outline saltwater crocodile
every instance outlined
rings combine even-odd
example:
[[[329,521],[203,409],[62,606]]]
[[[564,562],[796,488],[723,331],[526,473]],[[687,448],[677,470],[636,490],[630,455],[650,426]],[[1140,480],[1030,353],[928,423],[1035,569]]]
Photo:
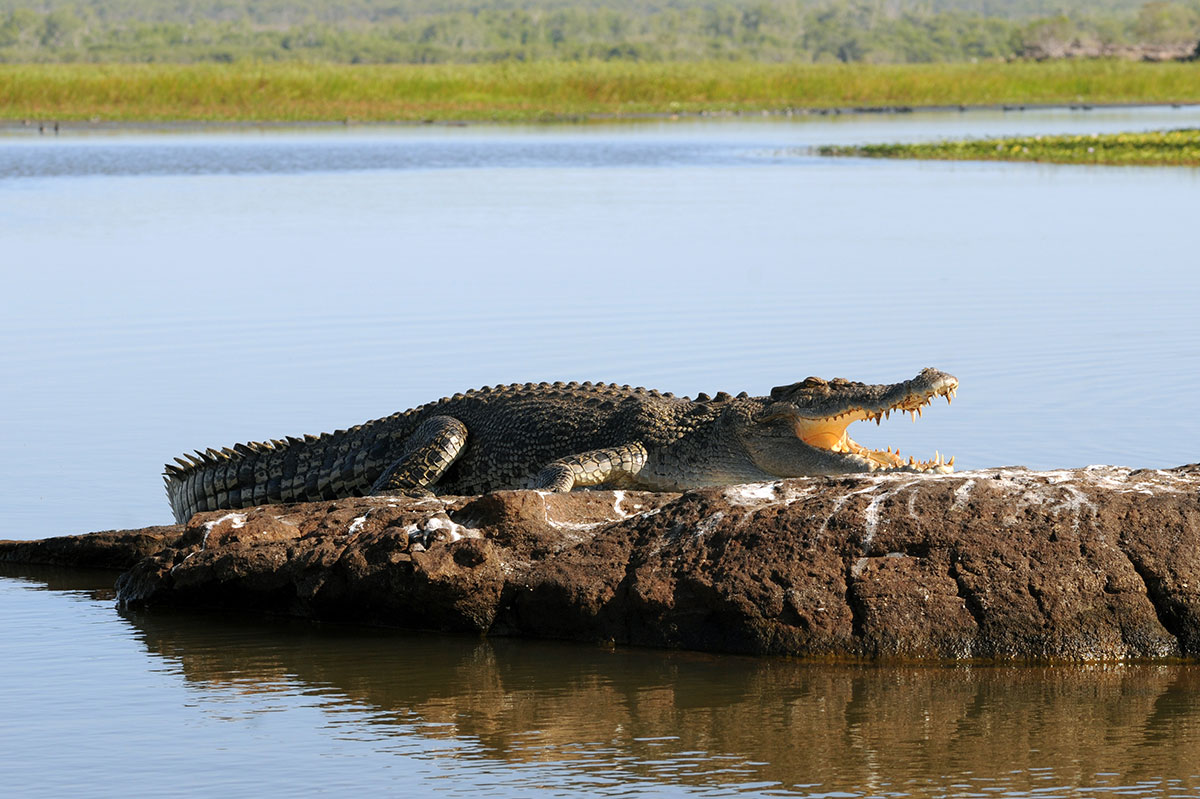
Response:
[[[952,472],[953,459],[905,460],[898,451],[869,449],[850,439],[845,430],[853,421],[885,418],[895,411],[917,414],[938,395],[950,400],[959,384],[953,376],[928,367],[911,380],[882,386],[813,377],[773,389],[767,397],[700,394],[693,400],[651,390],[600,383],[515,384],[473,390],[334,433],[243,444],[186,456],[165,467],[167,493],[176,519],[182,523],[199,511],[396,492],[472,495],[499,489],[532,488],[560,491],[592,486],[670,491],[800,476],[883,471]]]

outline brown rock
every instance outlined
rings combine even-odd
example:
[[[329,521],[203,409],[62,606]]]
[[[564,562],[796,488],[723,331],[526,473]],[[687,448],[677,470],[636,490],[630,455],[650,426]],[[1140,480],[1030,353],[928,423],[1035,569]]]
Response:
[[[0,541],[0,562],[53,565],[58,566],[80,566],[116,570],[128,569],[146,557],[177,544],[183,531],[179,525],[145,527],[135,530],[98,532],[82,535],[57,537],[35,541]]]
[[[1091,467],[1040,473],[1014,468],[936,476],[811,478],[695,491],[682,495],[606,491],[553,494],[508,491],[472,498],[377,497],[199,514],[184,528],[162,528],[156,545],[118,583],[122,603],[222,607],[413,628],[546,637],[720,651],[845,658],[1098,660],[1200,655],[1200,472],[1190,467],[1161,471]],[[54,551],[62,564],[73,540],[81,557],[92,557],[101,539],[86,536],[18,547],[0,544],[0,559]]]

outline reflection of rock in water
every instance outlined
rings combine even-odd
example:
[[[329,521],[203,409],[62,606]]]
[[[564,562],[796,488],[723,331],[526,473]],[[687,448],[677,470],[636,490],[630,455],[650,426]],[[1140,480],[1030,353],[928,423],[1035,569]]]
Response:
[[[361,706],[382,729],[395,725],[394,734],[451,737],[469,744],[462,756],[518,762],[566,761],[582,783],[594,778],[669,780],[691,785],[822,782],[824,789],[919,789],[927,779],[940,786],[945,775],[967,772],[966,783],[1028,789],[1039,787],[1034,769],[1049,768],[1086,786],[1100,772],[1118,773],[1127,784],[1141,777],[1194,774],[1200,759],[1200,665],[1115,665],[1005,668],[820,665],[792,661],[420,635],[159,612],[125,614],[150,651],[177,663],[190,681],[206,686],[235,685],[241,691],[290,689],[328,696],[331,706]]]
[[[97,600],[113,600],[116,594],[114,585],[119,574],[117,570],[55,566],[51,565],[11,563],[0,561],[0,577],[19,580],[55,591],[66,591],[81,592]]]

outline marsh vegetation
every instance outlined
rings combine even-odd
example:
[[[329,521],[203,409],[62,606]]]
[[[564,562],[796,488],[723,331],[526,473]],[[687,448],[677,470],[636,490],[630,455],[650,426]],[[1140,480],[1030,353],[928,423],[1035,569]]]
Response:
[[[861,146],[830,146],[819,148],[820,154],[829,155],[950,160],[991,160],[1081,164],[1200,166],[1200,128],[1134,133],[1017,137],[907,144],[885,144]]]
[[[821,65],[742,63],[660,64],[587,62],[554,62],[463,65],[220,64],[0,65],[0,118],[82,120],[298,121],[553,120],[650,114],[759,112],[830,108],[1129,103],[1200,103],[1196,64],[1149,64],[1113,61],[1058,62],[909,65]]]

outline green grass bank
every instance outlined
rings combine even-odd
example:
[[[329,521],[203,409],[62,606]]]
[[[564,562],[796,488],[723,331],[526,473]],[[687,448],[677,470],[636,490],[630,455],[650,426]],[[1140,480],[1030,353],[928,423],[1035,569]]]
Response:
[[[1200,103],[1200,63],[1140,63],[1117,61],[1046,62],[907,65],[822,65],[742,63],[570,63],[558,62],[446,65],[236,64],[0,64],[0,117],[11,120],[192,121],[407,121],[428,120],[547,121],[599,116],[833,108],[1154,103]]]
[[[1178,166],[1200,166],[1200,129],[1177,130],[1118,134],[1045,136],[956,141],[921,144],[890,144],[853,147],[825,147],[818,149],[822,154],[911,159],[1024,161],[1071,164]]]

